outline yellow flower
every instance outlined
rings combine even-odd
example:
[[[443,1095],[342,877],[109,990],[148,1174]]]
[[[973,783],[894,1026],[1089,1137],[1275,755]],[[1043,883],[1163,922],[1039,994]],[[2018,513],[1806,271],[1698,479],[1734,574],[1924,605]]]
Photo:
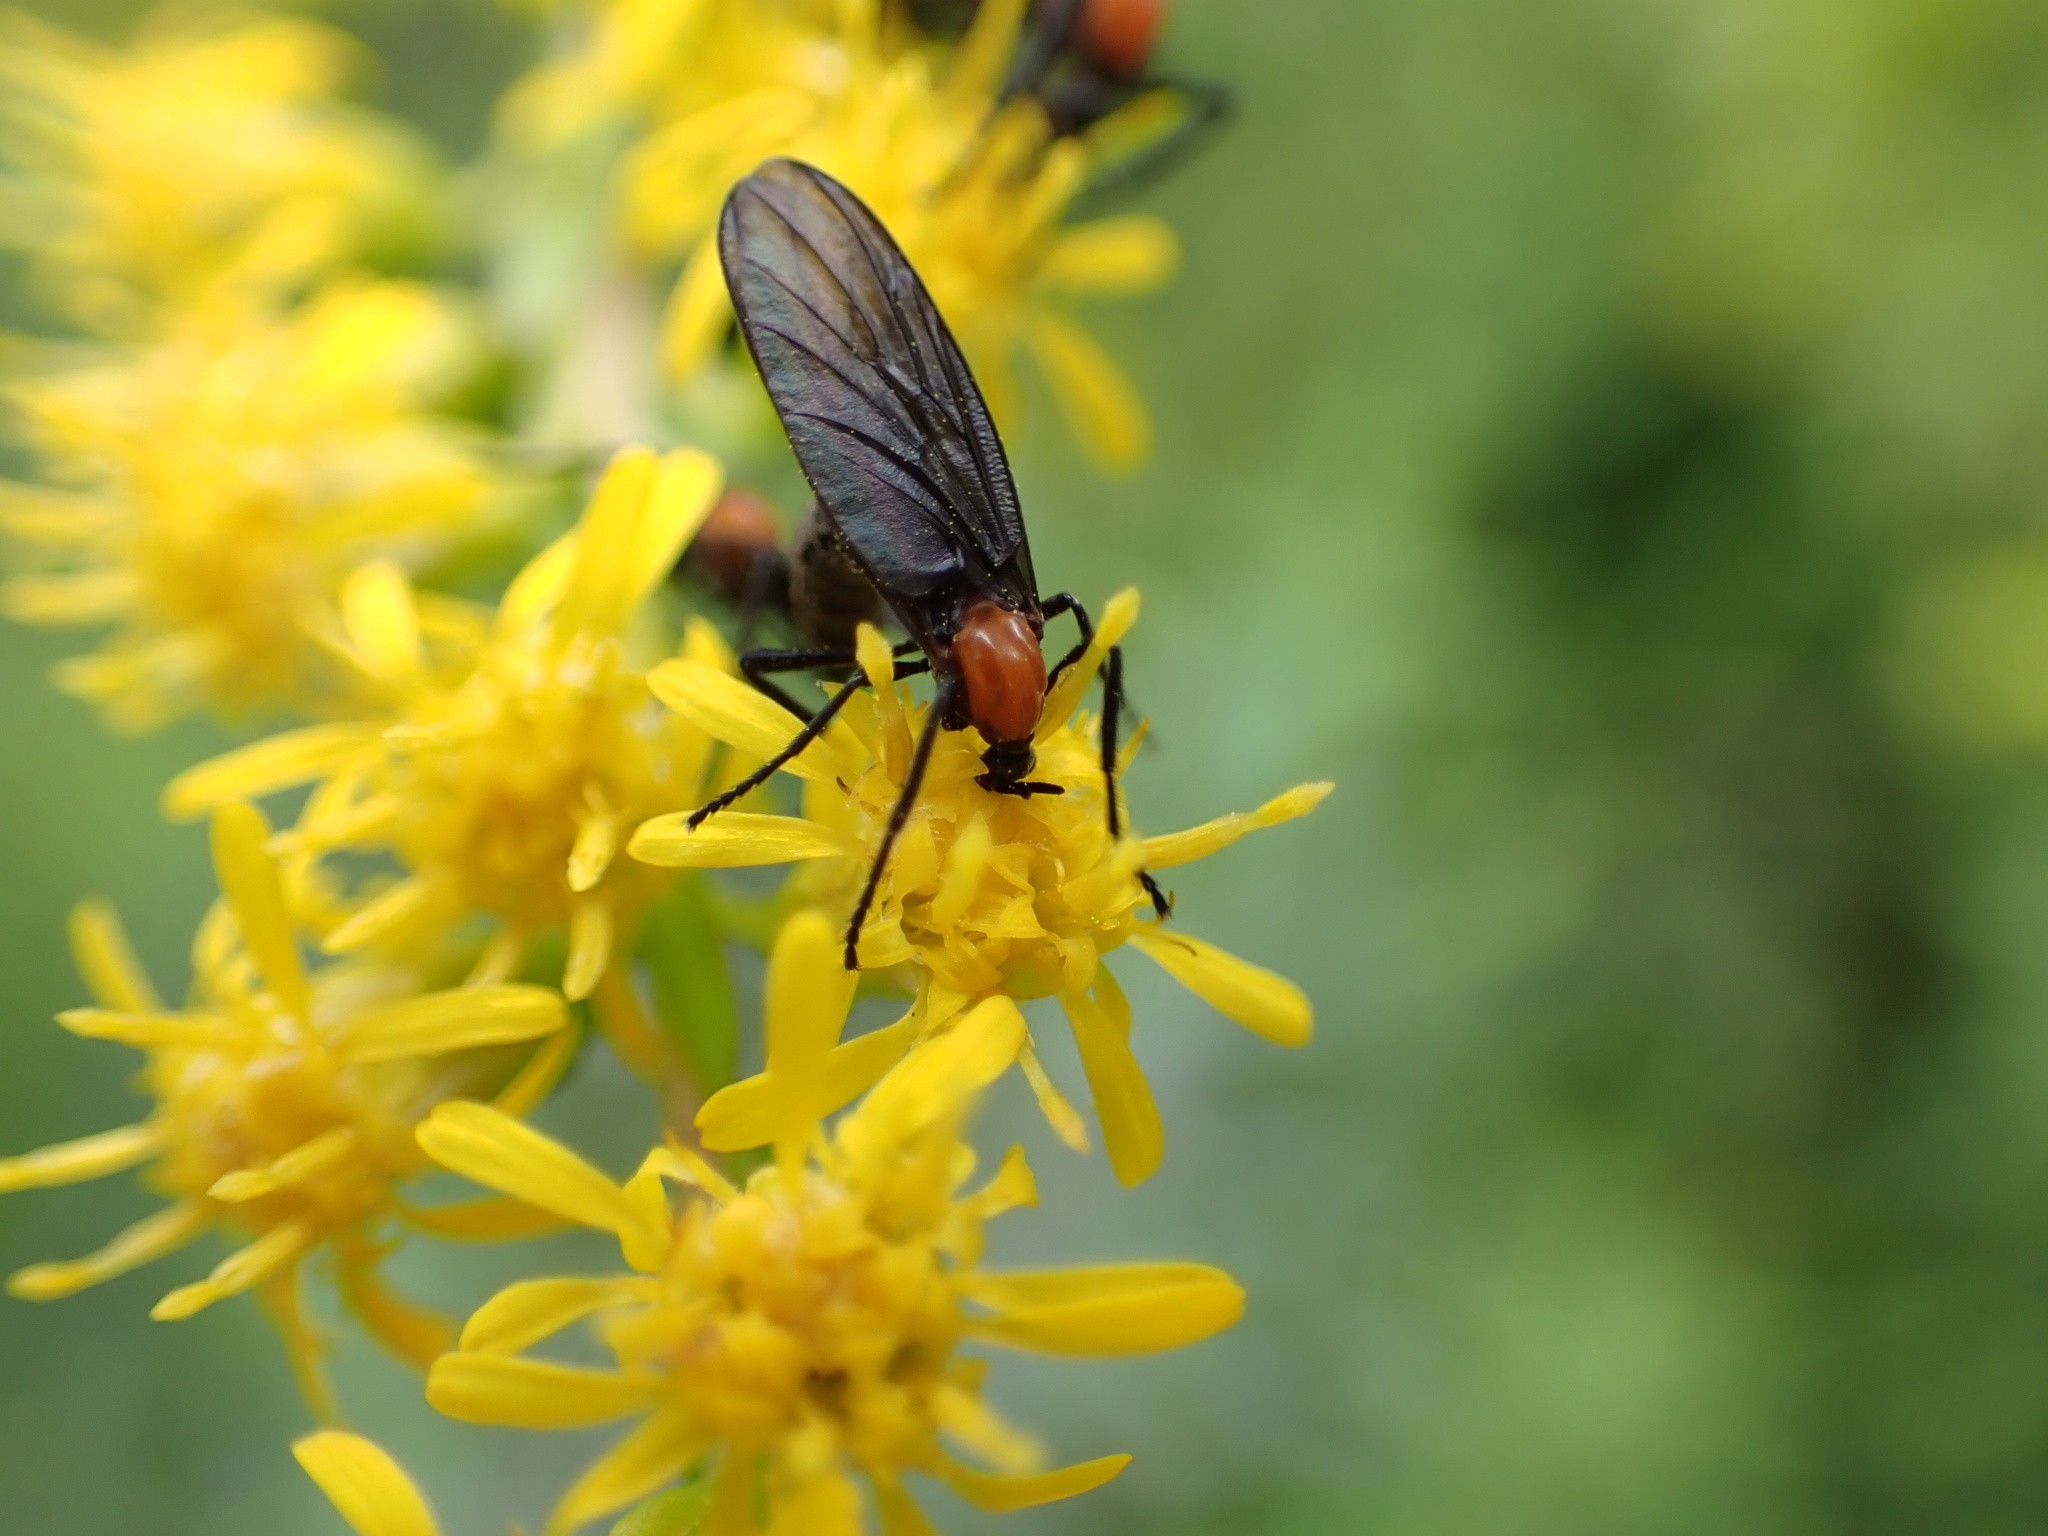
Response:
[[[901,1060],[826,1139],[817,1107],[840,1093],[843,1057],[873,1037],[836,1044],[853,992],[830,921],[806,912],[787,922],[770,959],[765,1023],[776,1088],[759,1106],[776,1122],[776,1158],[738,1190],[692,1153],[658,1147],[623,1186],[532,1130],[482,1105],[444,1105],[419,1131],[421,1143],[442,1164],[554,1214],[618,1234],[630,1275],[532,1280],[505,1289],[468,1320],[458,1351],[434,1363],[427,1394],[438,1409],[464,1421],[558,1429],[638,1416],[642,1422],[567,1491],[547,1529],[557,1536],[638,1500],[700,1461],[717,1460],[705,1536],[858,1536],[864,1525],[856,1477],[866,1478],[886,1536],[922,1536],[930,1531],[902,1479],[910,1472],[936,1477],[986,1510],[1017,1509],[1084,1492],[1114,1477],[1129,1459],[1118,1455],[1046,1472],[1037,1443],[1004,1423],[981,1397],[982,1363],[960,1357],[961,1344],[982,1343],[1068,1355],[1130,1355],[1193,1344],[1236,1321],[1243,1293],[1225,1273],[1200,1265],[1156,1263],[1020,1273],[981,1267],[983,1222],[1036,1198],[1030,1169],[1014,1149],[986,1185],[963,1194],[974,1161],[960,1134],[973,1098],[1015,1058],[1025,1027],[1014,1002],[992,997]],[[599,1370],[529,1357],[526,1351],[586,1319],[614,1363]],[[672,1211],[665,1179],[691,1191]],[[986,1471],[956,1459],[946,1442],[982,1462]]]
[[[980,787],[982,742],[973,731],[941,731],[923,786],[858,942],[864,969],[909,968],[923,992],[928,1016],[940,1021],[979,996],[1059,996],[1075,1035],[1113,1168],[1129,1184],[1154,1172],[1164,1148],[1159,1116],[1130,1044],[1130,1009],[1102,957],[1127,941],[1234,1021],[1282,1045],[1304,1045],[1312,1032],[1312,1007],[1295,985],[1169,926],[1140,920],[1146,897],[1138,878],[1212,855],[1249,832],[1307,814],[1329,793],[1329,784],[1303,784],[1260,807],[1181,832],[1147,839],[1109,839],[1096,724],[1074,711],[1106,655],[1136,621],[1138,596],[1129,590],[1110,602],[1090,649],[1049,694],[1036,739],[1036,778],[1063,785],[1065,794],[1024,798],[994,794]],[[692,831],[685,815],[666,815],[641,826],[628,846],[634,857],[669,867],[711,868],[816,861],[799,886],[807,898],[848,915],[901,787],[925,709],[900,685],[885,681],[856,698],[825,736],[787,767],[806,784],[802,818],[723,811]],[[657,669],[650,682],[664,703],[711,734],[764,760],[794,735],[798,723],[771,701],[731,678],[682,660]],[[1071,1145],[1085,1146],[1085,1133],[1027,1048],[1022,1063],[1053,1125]],[[889,646],[872,630],[862,631],[860,653],[870,681],[890,678]]]
[[[247,1239],[205,1278],[162,1297],[151,1316],[180,1320],[227,1296],[258,1288],[272,1305],[310,1401],[327,1411],[317,1343],[299,1311],[300,1263],[318,1248],[331,1249],[345,1301],[376,1337],[401,1356],[423,1363],[444,1345],[445,1324],[387,1292],[377,1277],[381,1225],[401,1210],[395,1188],[422,1167],[413,1128],[432,1108],[455,1095],[505,1084],[500,1102],[520,1113],[550,1087],[574,1046],[561,997],[546,988],[511,986],[422,992],[416,975],[384,967],[333,966],[307,971],[266,822],[252,807],[235,804],[214,817],[211,845],[223,900],[202,925],[194,945],[194,997],[185,1009],[167,1009],[135,962],[111,910],[89,903],[74,914],[71,939],[95,1005],[59,1016],[73,1034],[133,1045],[145,1054],[142,1083],[156,1103],[143,1122],[0,1162],[0,1191],[68,1184],[147,1164],[149,1181],[174,1202],[82,1260],[35,1265],[11,1277],[9,1291],[29,1301],[59,1298],[173,1252],[212,1227]],[[543,1040],[509,1082],[506,1047]],[[444,1229],[489,1225],[489,1211],[451,1216]]]
[[[380,717],[289,731],[188,771],[165,790],[165,811],[175,817],[314,780],[318,784],[289,842],[308,855],[389,850],[406,876],[360,903],[324,939],[332,954],[392,944],[434,946],[472,914],[489,914],[498,927],[471,980],[496,981],[517,972],[537,935],[566,928],[569,944],[563,988],[573,1000],[589,996],[608,975],[615,942],[668,877],[614,856],[626,833],[644,818],[699,801],[714,746],[699,730],[660,708],[647,687],[647,644],[631,627],[716,497],[722,475],[709,456],[685,449],[660,459],[645,449],[626,449],[607,470],[577,528],[534,559],[514,580],[467,663],[450,673],[427,664],[413,592],[391,566],[361,570],[343,592],[344,652],[387,689],[392,704]],[[726,652],[710,627],[695,623],[683,647],[698,665],[715,668]],[[615,975],[604,1001],[611,1013],[632,1012],[631,990]]]
[[[288,707],[321,714],[352,698],[349,670],[337,663],[334,591],[346,572],[374,555],[419,561],[479,520],[489,487],[474,448],[448,424],[422,414],[421,403],[461,361],[463,329],[430,291],[408,283],[337,283],[288,317],[207,311],[139,354],[13,386],[8,396],[56,488],[0,484],[0,528],[44,552],[48,568],[0,587],[0,607],[20,622],[58,626],[116,626],[100,650],[58,668],[59,687],[97,703],[118,727],[145,729],[205,701],[227,714]]]
[[[960,341],[1000,420],[1016,415],[1012,362],[1021,350],[1035,357],[1082,442],[1108,468],[1133,468],[1149,454],[1150,430],[1141,402],[1120,369],[1069,313],[1072,298],[1142,293],[1166,282],[1178,258],[1173,231],[1156,217],[1132,215],[1069,225],[1062,221],[1090,171],[1090,143],[1053,136],[1042,111],[1027,99],[999,105],[998,94],[1025,10],[1023,0],[989,0],[965,40],[946,56],[885,20],[876,4],[761,3],[757,0],[623,0],[600,11],[582,49],[546,69],[514,100],[514,122],[538,136],[579,127],[599,103],[650,121],[623,168],[622,204],[628,240],[649,259],[684,261],[665,324],[664,353],[672,372],[685,377],[706,362],[730,312],[714,241],[718,211],[730,186],[772,155],[814,163],[861,195],[898,239]]]
[[[350,62],[351,45],[339,34],[307,22],[280,18],[156,24],[133,47],[117,52],[10,13],[0,28],[0,150],[17,167],[5,212],[17,241],[31,247],[37,278],[75,320],[113,335],[147,334],[171,311],[224,291],[275,294],[331,269],[357,251],[378,226],[407,215],[424,192],[423,158],[396,130],[331,100]]]
[[[345,1432],[327,1429],[301,1438],[292,1445],[293,1455],[358,1536],[440,1536],[440,1528],[424,1496],[391,1457],[367,1439]]]

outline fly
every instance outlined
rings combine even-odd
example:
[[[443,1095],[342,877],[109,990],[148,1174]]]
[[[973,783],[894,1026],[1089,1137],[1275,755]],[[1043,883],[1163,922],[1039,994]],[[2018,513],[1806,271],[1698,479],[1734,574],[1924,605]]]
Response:
[[[811,648],[747,651],[739,660],[745,676],[807,723],[780,753],[689,817],[693,829],[758,786],[818,737],[867,679],[857,670],[812,714],[770,680],[773,673],[855,667],[852,632],[880,601],[910,637],[897,648],[896,679],[930,673],[935,690],[902,787],[846,930],[845,968],[857,969],[857,942],[892,851],[916,801],[940,729],[976,729],[986,743],[978,783],[992,793],[1023,797],[1064,792],[1061,785],[1036,780],[1032,742],[1050,685],[1085,653],[1095,631],[1083,605],[1069,593],[1040,597],[1013,477],[983,397],[927,289],[884,226],[845,186],[810,165],[776,158],[737,184],[725,202],[719,228],[720,256],[740,328],[815,499],[789,558],[792,617]],[[1119,717],[1124,705],[1120,646],[1105,654],[1101,751],[1109,832],[1123,832],[1115,785]],[[1071,613],[1080,640],[1049,673],[1041,649],[1047,621]],[[1151,875],[1138,875],[1162,919],[1171,905]]]

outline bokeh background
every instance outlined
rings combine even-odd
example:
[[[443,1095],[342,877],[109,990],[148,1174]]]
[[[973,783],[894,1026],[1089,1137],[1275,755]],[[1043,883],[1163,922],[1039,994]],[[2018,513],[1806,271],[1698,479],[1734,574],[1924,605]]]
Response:
[[[1157,460],[1128,484],[1099,479],[1056,431],[1027,431],[1017,453],[1042,572],[1081,593],[1143,584],[1133,684],[1158,733],[1130,788],[1142,824],[1173,828],[1325,775],[1341,789],[1317,816],[1177,874],[1188,925],[1301,979],[1321,1008],[1314,1046],[1282,1056],[1131,962],[1140,1038],[1170,1125],[1165,1172],[1136,1194],[1052,1146],[1024,1102],[999,1096],[988,1132],[1033,1148],[1050,1200],[1000,1235],[1017,1255],[1203,1256],[1240,1273],[1254,1300],[1236,1331],[1182,1356],[1110,1365],[1003,1362],[996,1400],[1070,1455],[1129,1448],[1138,1464],[1104,1494],[1006,1522],[1021,1532],[1433,1536],[2039,1532],[2048,1516],[2048,12],[2028,0],[1184,0],[1167,62],[1239,91],[1230,131],[1148,200],[1182,229],[1186,269],[1165,295],[1099,317],[1157,411]],[[176,1327],[146,1322],[162,1266],[50,1309],[0,1303],[0,1528],[57,1536],[321,1536],[341,1528],[284,1454],[303,1412],[256,1308],[229,1304]],[[115,897],[167,983],[207,891],[201,835],[156,819],[156,788],[218,742],[206,727],[120,744],[43,682],[60,640],[0,634],[0,1141],[11,1151],[118,1123],[129,1105],[124,1052],[63,1037],[47,1018],[79,998],[60,935],[74,898]],[[484,0],[337,0],[325,9],[384,60],[365,92],[466,156],[527,45],[516,16]],[[401,1371],[348,1343],[343,1394],[433,1491],[453,1536],[533,1523],[587,1446],[437,1422]],[[84,1249],[149,1203],[117,1182],[0,1202],[0,1268]],[[646,1112],[624,1075],[594,1064],[550,1115],[620,1166]],[[408,1253],[406,1281],[466,1305],[530,1255]],[[44,12],[113,35],[135,12],[126,0],[54,0]],[[948,1505],[948,1531],[989,1526]]]

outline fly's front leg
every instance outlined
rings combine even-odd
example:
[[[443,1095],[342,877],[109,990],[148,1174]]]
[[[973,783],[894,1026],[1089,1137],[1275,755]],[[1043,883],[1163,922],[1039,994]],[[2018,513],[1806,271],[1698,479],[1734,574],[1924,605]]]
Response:
[[[1080,634],[1079,641],[1051,671],[1048,681],[1048,686],[1057,682],[1062,674],[1079,661],[1086,652],[1094,637],[1094,626],[1084,606],[1071,594],[1062,592],[1054,595],[1042,604],[1041,613],[1048,620],[1063,613],[1072,614]]]
[[[959,696],[960,684],[957,678],[942,682],[924,721],[902,787],[892,811],[873,862],[845,932],[844,967],[848,972],[858,970],[858,938],[876,897],[890,854],[908,819],[922,785],[937,736],[947,715]]]

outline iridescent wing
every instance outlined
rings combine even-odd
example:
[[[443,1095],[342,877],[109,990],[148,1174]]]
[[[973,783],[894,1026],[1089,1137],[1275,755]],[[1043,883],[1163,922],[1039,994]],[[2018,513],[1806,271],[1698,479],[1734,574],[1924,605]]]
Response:
[[[732,189],[719,229],[720,255],[742,332],[810,485],[855,558],[885,597],[921,598],[956,580],[1010,599],[1013,607],[1036,611],[1036,590],[1018,498],[1001,442],[965,360],[921,280],[879,220],[843,185],[806,164],[780,158],[767,162]]]

